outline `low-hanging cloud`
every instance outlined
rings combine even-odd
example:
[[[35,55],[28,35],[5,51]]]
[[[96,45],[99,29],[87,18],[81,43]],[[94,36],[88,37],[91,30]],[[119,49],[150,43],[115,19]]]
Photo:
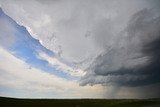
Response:
[[[39,98],[44,96],[49,98],[49,94],[51,98],[74,98],[89,97],[91,98],[95,96],[96,97],[100,96],[103,89],[102,90],[101,86],[89,87],[88,86],[84,87],[80,87],[76,82],[77,81],[71,81],[64,79],[52,74],[50,74],[44,71],[40,70],[36,68],[30,68],[30,65],[29,65],[23,61],[17,58],[11,54],[6,50],[1,47],[0,48],[0,60],[1,58],[0,67],[0,87],[1,93],[0,91],[0,96],[17,97],[23,98],[30,97],[35,97],[35,98],[39,97]],[[4,91],[2,90],[7,90],[6,89],[10,91]],[[13,94],[12,91],[12,90],[15,90]],[[22,94],[21,91],[24,91]]]
[[[80,81],[80,85],[96,85],[94,84],[110,85],[118,87],[139,87],[152,86],[152,84],[160,83],[160,66],[159,68],[160,63],[159,59],[160,53],[160,13],[159,15],[160,7],[159,9],[160,4],[159,0],[153,0],[151,1],[143,0],[84,0],[86,1],[80,0],[59,0],[50,1],[52,0],[42,1],[37,0],[23,1],[13,1],[5,0],[4,2],[0,1],[0,5],[4,12],[14,19],[18,24],[25,26],[32,36],[40,41],[41,44],[52,51],[60,57],[65,62],[70,65],[71,69],[75,69],[76,68],[86,72],[82,77]],[[54,59],[48,60],[45,57],[44,60],[51,61],[52,64]]]
[[[160,54],[160,30],[159,32],[160,26],[160,15],[156,13],[153,13],[156,11],[147,9],[143,9],[132,16],[126,28],[119,34],[120,36],[115,41],[113,45],[102,54],[97,57],[90,68],[90,72],[87,73],[81,80],[81,85],[92,84],[90,85],[99,84],[112,84],[126,86],[138,86],[147,85],[160,82],[160,72],[159,74],[160,68],[159,56]]]

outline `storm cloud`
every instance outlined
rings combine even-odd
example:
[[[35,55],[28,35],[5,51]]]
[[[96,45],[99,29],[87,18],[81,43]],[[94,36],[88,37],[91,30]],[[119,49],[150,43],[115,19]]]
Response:
[[[114,96],[119,96],[120,99],[125,94],[127,99],[132,96],[132,98],[141,98],[138,96],[159,97],[160,83],[160,0],[87,0],[45,0],[47,1],[39,0],[28,0],[30,1],[22,0],[14,0],[16,1],[5,0],[4,2],[0,1],[0,6],[4,12],[20,25],[25,27],[33,38],[37,39],[43,46],[53,52],[56,57],[48,57],[47,55],[39,54],[39,57],[48,62],[51,66],[60,65],[64,66],[57,66],[70,76],[69,71],[80,72],[78,84],[81,86],[92,85],[100,85],[106,89],[106,97],[112,98]],[[148,90],[155,90],[149,95],[144,95],[150,91]],[[129,94],[130,90],[135,92],[134,95]]]
[[[138,86],[149,85],[155,83],[159,83],[160,81],[160,27],[160,14],[156,13],[154,9],[143,9],[133,15],[128,23],[127,27],[121,32],[117,35],[120,35],[115,41],[113,45],[112,45],[108,48],[106,50],[103,54],[99,55],[91,65],[89,68],[90,72],[86,72],[88,73],[81,79],[81,85],[85,85],[88,84],[92,85],[97,84],[108,84],[124,86],[133,86],[131,87]]]

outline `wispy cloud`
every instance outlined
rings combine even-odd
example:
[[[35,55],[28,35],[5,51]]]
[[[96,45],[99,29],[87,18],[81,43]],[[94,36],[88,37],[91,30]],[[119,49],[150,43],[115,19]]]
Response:
[[[85,71],[82,70],[77,68],[72,67],[63,62],[59,59],[54,56],[53,57],[49,56],[46,54],[42,52],[40,52],[38,56],[36,57],[38,57],[49,62],[50,65],[55,67],[57,69],[67,73],[70,75],[75,76],[81,77],[81,76],[85,75]]]
[[[160,4],[159,0],[154,0],[150,1],[144,0],[121,0],[123,1],[115,0],[76,0],[44,1],[33,0],[27,1],[16,1],[5,0],[4,2],[0,1],[1,6],[5,13],[14,19],[18,24],[26,27],[32,37],[38,40],[39,44],[43,45],[44,48],[52,51],[55,55],[49,55],[45,52],[40,50],[37,51],[36,55],[39,60],[36,60],[34,64],[38,63],[39,65],[47,66],[47,71],[45,68],[40,70],[50,72],[54,71],[67,79],[67,75],[76,76],[81,77],[80,85],[86,86],[88,85],[95,85],[100,84],[105,87],[110,87],[115,86],[113,89],[114,93],[118,89],[124,88],[130,90],[129,88],[144,87],[146,86],[148,90],[151,89],[151,85],[160,83],[159,66],[159,54],[160,38],[159,34],[160,22],[160,16],[159,11]],[[135,93],[141,92],[145,88],[141,88]],[[119,92],[121,95],[124,94],[129,97],[131,95]],[[41,64],[37,62],[44,60]],[[53,67],[52,71],[48,67]],[[30,63],[34,62],[32,59]],[[115,96],[119,93],[116,92]],[[32,50],[34,51],[37,47]]]
[[[43,59],[40,59],[36,56],[38,56],[39,52],[42,52],[48,56],[53,56],[54,54],[55,53],[51,51],[40,44],[39,40],[34,39],[28,32],[25,27],[18,25],[13,19],[8,16],[1,10],[0,13],[0,33],[0,45],[11,52],[15,56],[19,58],[20,58],[27,63],[32,67],[35,67],[39,69],[44,70],[53,74],[66,78],[71,79],[69,75],[68,74],[61,71],[56,70],[56,67],[54,66],[51,67],[47,61]]]
[[[30,68],[30,66],[21,60],[15,57],[2,48],[0,48],[0,60],[1,58],[0,67],[0,88],[1,90],[5,87],[12,89],[14,89],[26,91],[33,91],[32,96],[33,98],[36,92],[37,93],[55,93],[56,96],[52,95],[53,99],[55,97],[59,98],[70,97],[80,98],[81,97],[94,97],[94,96],[98,97],[98,93],[101,94],[102,90],[103,89],[99,86],[91,87],[88,86],[84,87],[80,87],[76,81],[69,81],[65,79],[60,78],[56,76],[45,72],[46,71],[39,70],[35,68]],[[6,96],[4,95],[8,93],[4,93],[0,92],[1,97],[2,96]],[[20,95],[18,96],[20,97],[24,97],[26,96]],[[13,94],[9,95],[12,96],[12,95]]]

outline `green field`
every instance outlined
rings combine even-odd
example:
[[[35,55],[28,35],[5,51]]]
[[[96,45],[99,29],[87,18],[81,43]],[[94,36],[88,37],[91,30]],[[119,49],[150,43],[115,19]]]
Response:
[[[1,96],[0,101],[0,107],[160,107],[160,99],[153,99],[141,100],[131,99],[133,100],[125,99],[20,99],[6,98],[2,98]]]

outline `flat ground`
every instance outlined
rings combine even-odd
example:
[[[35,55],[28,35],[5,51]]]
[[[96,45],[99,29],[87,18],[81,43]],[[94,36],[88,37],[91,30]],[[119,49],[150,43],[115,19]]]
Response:
[[[160,107],[160,99],[148,99],[144,100],[132,99],[20,99],[6,98],[0,97],[0,107]]]

